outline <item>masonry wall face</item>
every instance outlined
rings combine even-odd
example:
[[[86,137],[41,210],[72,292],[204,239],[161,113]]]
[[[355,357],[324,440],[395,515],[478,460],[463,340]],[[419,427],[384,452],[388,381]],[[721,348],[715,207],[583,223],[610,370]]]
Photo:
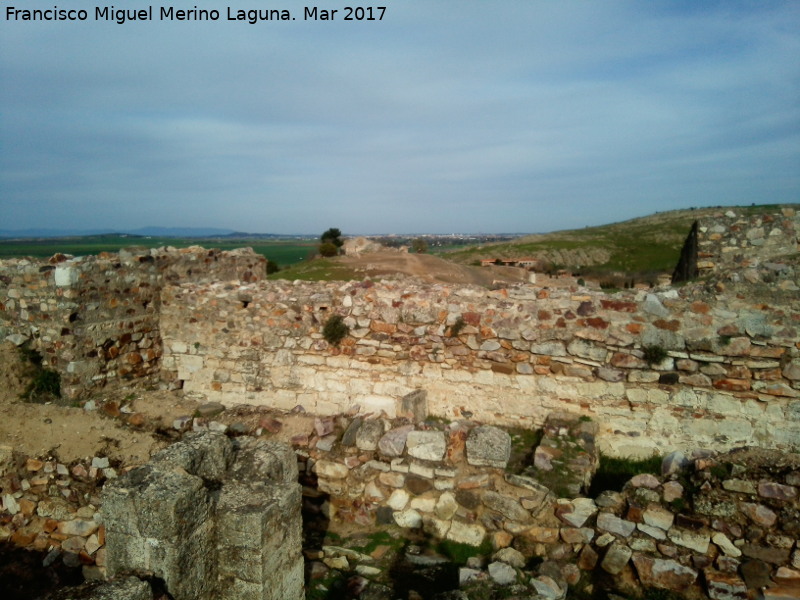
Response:
[[[61,374],[63,396],[74,399],[110,384],[158,381],[161,351],[159,328],[161,291],[164,286],[182,281],[255,281],[265,276],[265,259],[247,250],[224,252],[193,247],[188,249],[123,251],[118,254],[103,253],[97,256],[70,259],[60,254],[47,261],[17,259],[0,262],[0,339],[10,336],[19,342],[26,339],[45,356],[46,364]]]
[[[566,410],[594,416],[601,425],[599,444],[604,451],[620,454],[647,454],[672,448],[686,449],[709,446],[721,449],[750,444],[779,448],[797,448],[800,441],[800,362],[797,357],[799,306],[755,305],[734,296],[710,296],[698,288],[611,296],[586,290],[546,290],[528,286],[496,291],[404,283],[293,284],[286,282],[261,282],[232,290],[221,284],[174,286],[165,291],[161,323],[164,346],[163,376],[182,383],[184,389],[227,404],[245,403],[290,409],[298,404],[317,414],[335,414],[360,404],[363,410],[384,410],[392,417],[396,399],[416,389],[426,389],[432,413],[451,418],[468,417],[495,424],[539,426],[553,410]],[[322,326],[333,313],[344,316],[351,333],[336,349],[323,340]],[[650,365],[643,349],[654,345],[668,352],[664,359]]]
[[[800,296],[798,253],[798,216],[791,207],[773,213],[750,216],[723,213],[699,225],[699,268],[713,279],[676,289],[606,294],[581,287],[555,290],[530,285],[490,291],[481,288],[422,284],[414,281],[326,283],[265,282],[265,260],[248,249],[231,252],[195,248],[132,251],[69,260],[58,256],[46,262],[15,260],[0,262],[0,339],[29,340],[62,375],[64,395],[74,399],[118,383],[170,386],[229,404],[247,403],[289,409],[299,404],[318,414],[333,414],[360,404],[366,412],[385,410],[391,417],[398,399],[415,389],[426,389],[432,413],[447,417],[468,417],[495,424],[540,426],[548,412],[566,410],[594,416],[600,424],[599,443],[604,451],[617,454],[648,454],[655,449],[710,447],[722,449],[749,444],[795,450],[800,442]],[[333,313],[343,316],[351,331],[337,348],[323,339],[322,326]],[[654,361],[654,347],[667,352],[665,359]]]

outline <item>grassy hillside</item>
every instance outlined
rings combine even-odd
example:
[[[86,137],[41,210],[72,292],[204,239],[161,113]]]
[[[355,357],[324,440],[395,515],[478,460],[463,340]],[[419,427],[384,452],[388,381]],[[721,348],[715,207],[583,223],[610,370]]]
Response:
[[[485,258],[511,258],[534,257],[550,262],[553,268],[565,268],[601,277],[605,274],[620,273],[636,279],[647,279],[659,273],[671,273],[677,262],[683,244],[692,224],[695,220],[734,208],[738,212],[752,213],[776,211],[779,205],[761,205],[748,207],[703,208],[671,211],[613,224],[525,237],[508,243],[483,245],[447,253],[442,256],[456,262],[471,264]]]

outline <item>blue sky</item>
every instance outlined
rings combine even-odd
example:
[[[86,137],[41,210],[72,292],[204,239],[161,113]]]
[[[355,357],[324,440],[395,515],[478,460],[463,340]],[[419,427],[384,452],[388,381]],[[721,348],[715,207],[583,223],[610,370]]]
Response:
[[[303,3],[295,0],[207,2],[202,0],[175,8],[218,8],[222,18],[215,22],[96,22],[92,2],[71,0],[57,6],[90,9],[88,22],[14,22],[0,14],[0,230],[41,227],[115,230],[148,226],[216,227],[271,233],[319,232],[333,225],[348,233],[393,232],[539,232],[607,223],[664,210],[699,206],[800,202],[800,2],[523,1],[433,0],[387,0],[382,22],[303,22]],[[297,20],[251,24],[226,21],[225,8],[286,8]],[[54,2],[17,0],[16,8],[53,8]],[[149,4],[130,0],[115,6],[142,9]]]

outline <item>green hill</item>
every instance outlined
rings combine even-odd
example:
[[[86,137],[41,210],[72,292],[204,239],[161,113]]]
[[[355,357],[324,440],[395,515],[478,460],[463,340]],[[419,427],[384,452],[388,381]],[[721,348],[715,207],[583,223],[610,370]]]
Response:
[[[616,277],[625,280],[649,281],[664,273],[671,274],[679,258],[680,251],[693,222],[729,210],[746,213],[773,212],[779,209],[779,205],[760,205],[745,207],[724,207],[702,208],[670,211],[607,225],[523,237],[511,242],[476,246],[443,254],[444,258],[464,264],[479,264],[480,259],[499,258],[507,259],[536,258],[547,264],[549,270],[566,269],[578,274],[600,278]]]

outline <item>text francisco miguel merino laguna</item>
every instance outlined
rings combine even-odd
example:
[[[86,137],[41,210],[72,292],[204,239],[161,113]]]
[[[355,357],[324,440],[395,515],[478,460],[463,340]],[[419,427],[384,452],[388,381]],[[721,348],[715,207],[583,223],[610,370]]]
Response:
[[[47,9],[22,9],[7,5],[4,18],[8,21],[87,21],[93,16],[95,21],[107,21],[122,24],[131,21],[153,21],[155,16],[162,21],[219,21],[222,16],[218,9],[198,9],[196,5],[190,9],[177,9],[171,6],[158,7],[157,14],[152,6],[136,9],[120,9],[113,6],[96,6],[93,10],[61,8],[57,6]],[[338,20],[353,21],[382,21],[387,7],[375,7],[347,6],[340,9],[320,9],[316,7],[303,7],[303,20],[328,21]],[[288,9],[235,9],[227,6],[224,13],[227,21],[245,21],[252,24],[262,21],[285,21],[296,20]]]

